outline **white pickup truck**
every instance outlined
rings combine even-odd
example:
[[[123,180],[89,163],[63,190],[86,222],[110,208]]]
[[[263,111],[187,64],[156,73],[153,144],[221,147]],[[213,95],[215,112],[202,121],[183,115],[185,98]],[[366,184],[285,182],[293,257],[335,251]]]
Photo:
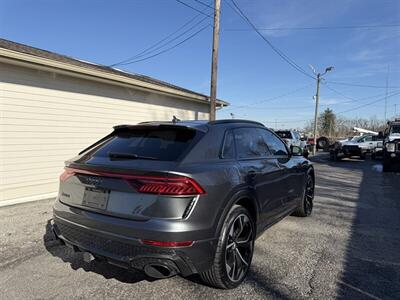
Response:
[[[296,146],[302,148],[304,153],[307,149],[307,142],[303,139],[301,137],[300,133],[296,131],[290,130],[279,130],[274,132],[286,143],[289,148],[292,146]]]
[[[375,153],[376,148],[381,147],[383,139],[384,138],[377,135],[367,134],[366,135],[358,136],[345,140],[336,141],[333,147],[330,151],[330,156],[331,160],[337,160],[342,158],[359,157],[362,159],[365,159],[366,155],[370,153],[371,154]]]

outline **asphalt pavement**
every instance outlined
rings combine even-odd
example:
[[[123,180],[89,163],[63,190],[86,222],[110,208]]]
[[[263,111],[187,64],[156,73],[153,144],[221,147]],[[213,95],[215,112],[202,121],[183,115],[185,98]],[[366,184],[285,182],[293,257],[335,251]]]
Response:
[[[162,280],[151,280],[139,272],[129,271],[100,262],[85,263],[81,254],[73,253],[70,249],[55,242],[50,230],[49,221],[52,216],[51,208],[53,199],[0,208],[0,299],[214,299],[220,298],[233,299],[400,299],[400,173],[382,173],[379,162],[354,160],[330,163],[323,155],[315,159],[317,180],[315,204],[312,216],[308,218],[288,217],[268,230],[256,241],[254,257],[251,270],[245,282],[235,290],[219,290],[202,285],[196,275],[189,278],[176,277]]]

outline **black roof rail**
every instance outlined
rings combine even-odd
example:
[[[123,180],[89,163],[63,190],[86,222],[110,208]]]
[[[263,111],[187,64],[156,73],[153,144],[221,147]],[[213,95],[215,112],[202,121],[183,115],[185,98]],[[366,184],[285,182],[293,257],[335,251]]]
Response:
[[[258,125],[265,127],[265,125],[260,122],[248,120],[240,119],[223,119],[221,120],[210,121],[209,124],[212,125],[223,124],[236,123],[246,123]]]

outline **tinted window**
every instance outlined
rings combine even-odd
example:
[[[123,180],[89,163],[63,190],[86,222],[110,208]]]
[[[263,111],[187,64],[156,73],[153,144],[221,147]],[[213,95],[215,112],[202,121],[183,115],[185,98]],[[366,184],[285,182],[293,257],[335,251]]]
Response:
[[[198,132],[184,128],[156,128],[134,129],[121,131],[100,146],[94,149],[91,154],[95,157],[108,157],[110,153],[134,154],[139,156],[148,157],[163,161],[174,161],[187,150]]]
[[[228,158],[226,159],[235,158],[235,148],[233,135],[232,131],[228,131],[225,136],[222,152],[222,158]]]
[[[283,142],[271,132],[267,130],[261,130],[265,133],[263,135],[266,143],[272,155],[278,156],[283,155],[287,156],[288,154],[287,150]]]
[[[390,129],[390,134],[400,134],[400,126],[398,125],[393,125]]]
[[[290,131],[276,131],[276,134],[282,138],[287,139],[292,139],[292,135]]]
[[[260,131],[256,128],[241,128],[239,129],[235,129],[234,132],[236,144],[236,147],[238,158],[254,158],[261,157],[269,155],[268,148],[262,135]]]
[[[372,136],[364,136],[362,137],[357,141],[361,143],[364,142],[372,141]]]

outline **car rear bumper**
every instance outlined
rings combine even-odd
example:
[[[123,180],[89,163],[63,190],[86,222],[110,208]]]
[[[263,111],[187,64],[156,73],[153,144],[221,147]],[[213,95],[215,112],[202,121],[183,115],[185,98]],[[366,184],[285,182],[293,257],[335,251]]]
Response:
[[[53,213],[54,217],[52,224],[55,235],[67,245],[72,247],[77,251],[89,252],[95,257],[122,267],[144,270],[146,265],[155,264],[166,266],[184,276],[205,271],[212,265],[215,253],[217,239],[196,239],[196,232],[183,232],[181,238],[179,232],[170,233],[167,226],[164,236],[158,229],[154,234],[158,237],[163,236],[166,238],[155,240],[164,241],[186,241],[189,235],[194,242],[191,246],[171,248],[143,245],[140,239],[148,239],[153,240],[154,235],[149,235],[149,231],[143,231],[143,235],[138,234],[134,236],[126,234],[126,230],[116,230],[116,222],[119,228],[132,229],[132,232],[136,232],[145,226],[144,222],[138,222],[89,212],[63,204],[57,200],[54,206]],[[109,225],[107,230],[107,222]]]

